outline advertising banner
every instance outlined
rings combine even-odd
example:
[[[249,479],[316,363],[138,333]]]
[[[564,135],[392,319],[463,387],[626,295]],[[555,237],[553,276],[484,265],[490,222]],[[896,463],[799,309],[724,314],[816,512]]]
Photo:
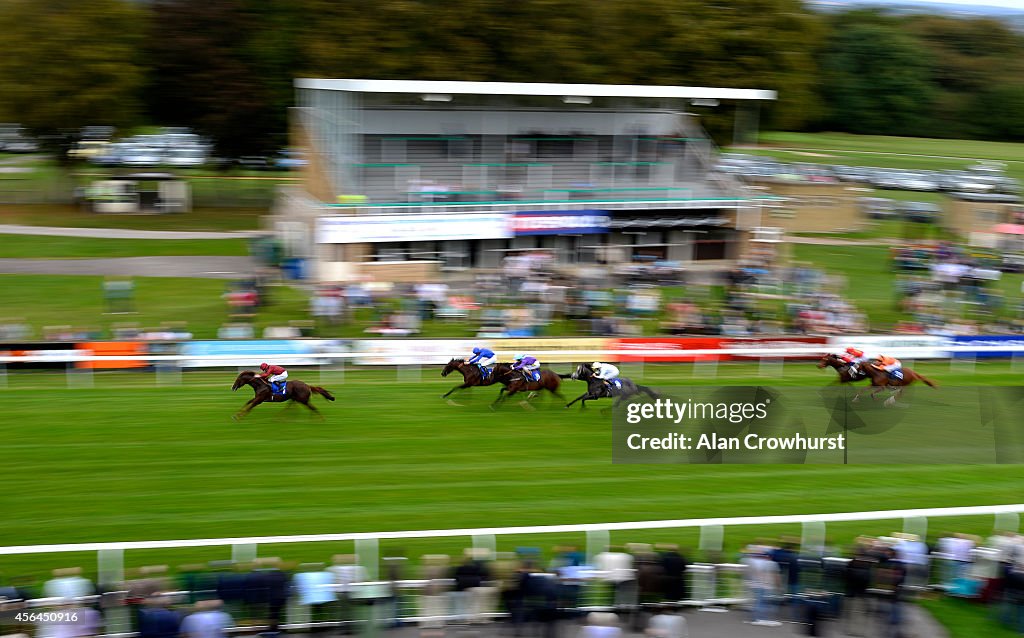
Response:
[[[477,345],[488,346],[487,340],[445,339],[430,340],[424,339],[399,339],[393,340],[381,339],[355,341],[354,349],[358,356],[355,362],[362,365],[444,365],[454,358],[465,358],[471,356],[472,348]]]
[[[592,234],[608,232],[612,218],[606,211],[590,210],[581,211],[542,211],[516,212],[513,218],[514,235],[519,236],[569,234]]]
[[[136,355],[144,355],[148,352],[147,345],[141,342],[81,342],[76,344],[76,354],[83,355],[130,357]],[[76,368],[89,369],[134,369],[147,367],[149,363],[142,359],[132,359],[128,360],[102,361],[82,361],[74,363]]]
[[[721,337],[666,337],[662,338],[623,338],[612,340],[609,349],[621,351],[657,351],[657,354],[619,355],[618,360],[622,362],[675,362],[716,361],[720,359],[720,355],[714,354],[704,354],[700,355],[688,354],[688,350],[704,350],[720,348]]]
[[[500,239],[512,237],[511,216],[503,213],[419,214],[338,216],[317,218],[316,242],[323,244],[375,243],[385,242],[455,240]]]
[[[74,354],[75,344],[71,342],[40,342],[36,343],[0,343],[0,356],[7,357],[34,359],[39,360],[31,363],[17,361],[5,364],[7,368],[12,370],[25,369],[63,368],[67,366],[65,360],[69,354]]]
[[[953,345],[962,346],[997,347],[1003,346],[1024,347],[1024,336],[1020,335],[980,336],[956,336],[952,338]],[[953,353],[953,357],[960,358],[968,357],[987,358],[1012,357],[1016,353],[1008,350],[1007,351],[957,352]],[[1024,352],[1019,352],[1017,356],[1024,356]]]
[[[847,347],[856,347],[863,350],[868,357],[875,357],[882,354],[898,358],[923,359],[945,358],[949,355],[946,347],[952,341],[945,337],[926,335],[893,335],[889,336],[843,336],[829,337],[828,346],[830,350],[841,350]]]
[[[817,360],[826,350],[827,338],[818,336],[781,336],[777,337],[752,337],[722,338],[719,343],[719,347],[723,349],[773,349],[802,348],[813,345],[818,344],[823,345],[821,353],[775,355],[770,355],[774,358],[792,360]],[[750,355],[729,355],[728,359],[733,361],[752,360],[763,358],[755,353]]]
[[[491,349],[497,353],[502,361],[508,361],[518,352],[535,356],[544,364],[551,363],[590,363],[599,357],[593,352],[611,349],[614,340],[603,338],[526,338],[506,339],[494,339],[489,342]],[[555,355],[541,353],[560,350],[563,354]],[[571,373],[571,369],[565,369],[563,373]]]
[[[334,342],[318,340],[240,340],[238,341],[195,341],[182,343],[180,353],[187,357],[216,357],[212,359],[187,359],[182,361],[182,367],[249,367],[255,369],[263,361],[284,366],[318,365],[326,361],[308,355],[322,352],[337,351],[341,346]]]

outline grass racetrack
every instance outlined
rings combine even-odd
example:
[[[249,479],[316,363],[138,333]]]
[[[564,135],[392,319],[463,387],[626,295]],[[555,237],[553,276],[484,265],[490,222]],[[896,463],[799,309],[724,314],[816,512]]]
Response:
[[[1017,465],[956,466],[612,465],[610,416],[597,409],[567,410],[546,398],[535,400],[537,411],[529,412],[512,403],[495,412],[487,408],[496,388],[471,389],[452,407],[438,397],[455,383],[426,367],[421,382],[396,380],[395,370],[325,372],[322,383],[338,396],[334,404],[315,398],[327,419],[313,420],[301,406],[262,405],[240,423],[229,418],[252,393],[248,388],[231,393],[232,371],[185,373],[182,385],[158,385],[156,375],[145,373],[97,373],[93,388],[69,388],[63,373],[11,373],[4,391],[2,525],[0,544],[5,545],[576,523],[721,516],[766,515],[1011,503],[1020,499],[1024,467]],[[695,377],[692,365],[647,366],[643,381],[658,386],[687,383],[825,385],[832,375],[809,364],[790,363],[781,381],[759,378],[756,365],[722,364],[715,378]],[[914,367],[944,385],[1019,384],[1024,375],[1012,373],[1008,362],[978,363],[973,373],[952,368],[948,362],[918,363]],[[32,574],[73,563],[94,569],[95,556],[26,556],[0,557],[0,573],[6,576]],[[127,552],[127,566],[228,558],[229,548]],[[470,541],[462,538],[382,543],[382,553],[400,551],[414,558],[427,551],[456,552]],[[295,560],[326,560],[344,544],[261,546],[260,553]],[[845,545],[858,533],[885,533],[900,529],[901,520],[829,525],[830,538]],[[615,533],[615,542],[672,540],[695,548],[697,529]],[[728,528],[725,540],[733,548],[762,534],[800,533],[799,526]],[[992,517],[932,522],[934,534],[949,528],[986,534],[992,530]],[[556,542],[584,542],[563,536],[499,538],[499,549],[528,545],[547,548]],[[319,383],[319,371],[294,370],[292,377]],[[577,396],[581,385],[567,380],[566,396]]]

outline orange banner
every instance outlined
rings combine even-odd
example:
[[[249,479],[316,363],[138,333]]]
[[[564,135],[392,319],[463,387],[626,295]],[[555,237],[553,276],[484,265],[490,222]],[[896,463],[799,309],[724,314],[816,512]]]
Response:
[[[139,342],[85,342],[76,344],[76,351],[87,351],[96,356],[113,356],[128,357],[146,354],[146,344]],[[89,369],[130,369],[147,367],[148,363],[141,359],[124,359],[126,360],[103,361],[84,361],[75,363],[75,367]]]

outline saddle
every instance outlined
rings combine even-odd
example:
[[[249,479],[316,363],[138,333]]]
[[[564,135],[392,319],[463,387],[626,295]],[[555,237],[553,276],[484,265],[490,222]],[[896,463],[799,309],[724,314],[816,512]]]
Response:
[[[283,396],[286,394],[287,386],[287,380],[282,382],[270,382],[270,385],[272,393],[275,397]]]

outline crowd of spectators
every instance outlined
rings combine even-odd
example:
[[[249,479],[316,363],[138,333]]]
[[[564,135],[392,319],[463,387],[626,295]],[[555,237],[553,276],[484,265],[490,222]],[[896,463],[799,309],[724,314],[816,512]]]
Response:
[[[273,557],[242,564],[229,561],[183,566],[171,574],[165,565],[135,569],[124,582],[92,584],[78,568],[55,570],[53,578],[37,587],[0,585],[0,628],[6,633],[31,631],[30,623],[16,620],[16,612],[30,609],[38,614],[37,637],[72,638],[135,630],[141,638],[220,638],[232,627],[274,636],[286,622],[351,632],[370,622],[389,628],[416,623],[424,635],[439,635],[447,624],[489,626],[503,622],[514,634],[575,635],[605,638],[635,631],[662,638],[687,637],[686,610],[736,608],[751,625],[776,626],[787,620],[807,629],[805,635],[821,635],[826,622],[851,630],[875,628],[865,635],[899,636],[908,616],[908,605],[920,597],[953,596],[990,606],[990,617],[1016,631],[1024,631],[1024,536],[1004,530],[983,541],[971,535],[948,533],[929,543],[911,533],[859,538],[844,552],[824,541],[785,539],[750,543],[735,557],[706,550],[700,563],[673,544],[611,546],[591,557],[573,545],[554,546],[545,556],[536,548],[523,547],[507,554],[474,547],[457,560],[443,554],[424,555],[414,566],[403,557],[384,558],[379,565],[362,565],[355,554],[335,555],[330,563],[291,564]]]
[[[617,266],[556,264],[552,253],[539,250],[507,255],[500,269],[454,273],[442,280],[417,283],[392,283],[366,279],[346,283],[309,285],[309,309],[271,327],[269,337],[418,336],[426,334],[476,335],[480,337],[698,335],[750,336],[791,334],[830,335],[881,332],[950,335],[1021,332],[1024,328],[1024,302],[1019,309],[1010,308],[999,285],[1003,273],[982,254],[974,254],[948,243],[927,246],[894,248],[892,265],[896,271],[894,304],[888,309],[899,320],[869,323],[863,302],[856,302],[858,285],[806,263],[779,264],[766,257],[753,257],[726,271],[666,261],[643,261]],[[274,303],[269,297],[274,279],[267,270],[257,276],[229,283],[224,293],[225,320],[217,336],[228,340],[267,337],[266,328],[256,329],[260,312]],[[137,328],[136,334],[72,326],[51,326],[37,333],[20,319],[0,320],[0,338],[6,341],[34,340],[63,341],[130,338],[153,341],[189,339],[189,329]],[[136,314],[132,280],[112,277],[103,283],[107,313]]]

